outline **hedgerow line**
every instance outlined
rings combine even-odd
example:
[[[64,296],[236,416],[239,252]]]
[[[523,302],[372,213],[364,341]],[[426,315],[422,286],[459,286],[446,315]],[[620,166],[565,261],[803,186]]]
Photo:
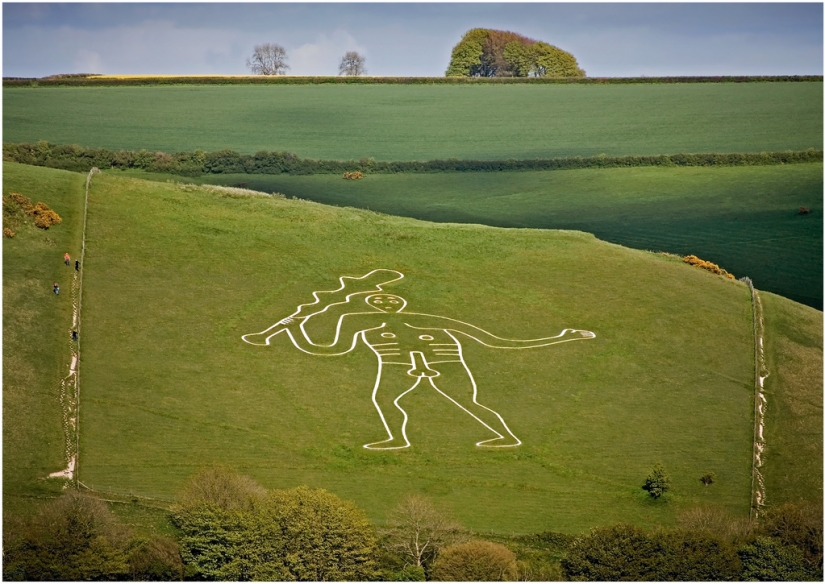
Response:
[[[3,77],[3,87],[74,87],[204,85],[321,85],[331,84],[364,85],[382,84],[397,85],[490,85],[513,84],[544,85],[568,84],[591,85],[636,84],[709,83],[821,82],[823,75],[723,76],[608,77],[472,77],[456,76],[424,77],[332,76],[228,75],[201,76],[77,75],[55,75],[41,78]]]
[[[173,153],[121,150],[116,152],[102,148],[87,148],[77,145],[57,145],[42,140],[35,144],[7,142],[3,144],[3,160],[85,173],[91,166],[124,170],[131,169],[188,176],[199,176],[213,174],[281,174],[300,175],[360,172],[364,175],[407,173],[541,171],[606,168],[657,167],[719,167],[775,165],[823,162],[823,151],[812,148],[806,150],[750,153],[684,153],[653,155],[596,156],[582,157],[488,160],[456,159],[437,159],[425,161],[379,161],[366,157],[356,160],[319,160],[300,157],[291,152],[261,151],[254,154],[244,154],[228,149],[210,152],[200,150]]]

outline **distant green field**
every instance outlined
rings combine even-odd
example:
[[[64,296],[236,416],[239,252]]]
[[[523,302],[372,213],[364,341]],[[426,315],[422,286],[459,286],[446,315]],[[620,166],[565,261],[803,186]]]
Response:
[[[116,149],[179,151],[232,149],[249,154],[259,150],[287,150],[304,157],[331,159],[423,160],[449,157],[487,159],[706,152],[755,152],[822,148],[822,82],[630,85],[399,86],[395,85],[223,86],[28,88],[4,88],[3,120],[4,140],[18,142],[46,141]]]
[[[242,183],[255,190],[281,193],[328,204],[357,207],[432,221],[475,223],[507,227],[574,229],[593,233],[599,238],[630,247],[681,254],[694,254],[723,266],[738,277],[748,275],[758,287],[821,309],[823,278],[823,168],[821,163],[779,166],[713,168],[635,168],[528,172],[370,175],[359,181],[342,180],[338,175],[289,176],[285,175],[213,175],[195,178],[137,174],[163,180],[234,185]],[[811,209],[809,215],[797,215],[800,206]]]
[[[610,245],[583,233],[436,224],[279,198],[233,196],[169,184],[150,183],[105,173],[93,179],[84,284],[80,478],[94,489],[170,499],[195,468],[214,462],[230,464],[272,488],[304,484],[326,488],[361,505],[376,522],[407,492],[428,494],[472,529],[522,533],[549,530],[576,531],[621,520],[649,525],[670,524],[679,511],[698,504],[719,504],[742,516],[747,513],[750,485],[753,353],[749,294],[743,285],[688,266],[674,258]],[[301,354],[281,336],[270,348],[244,344],[239,336],[264,329],[311,298],[310,291],[336,287],[338,275],[362,275],[377,267],[399,269],[407,277],[386,288],[409,299],[411,309],[460,318],[506,337],[534,337],[572,326],[596,331],[597,339],[506,354],[466,342],[466,358],[478,381],[481,401],[500,412],[525,444],[516,450],[486,451],[472,446],[488,432],[434,392],[416,391],[406,398],[412,450],[369,453],[360,445],[381,438],[382,427],[369,398],[375,373],[375,357],[363,348],[343,357],[327,358]],[[821,479],[811,462],[821,443],[821,312],[766,294],[769,365],[769,435],[777,443],[764,468],[772,501],[820,497]],[[10,401],[8,385],[43,359],[4,359],[4,506],[12,486],[27,494],[43,488],[41,474],[60,464],[54,395],[47,380],[39,391],[16,393],[38,420],[18,428],[21,408]],[[54,377],[59,372],[61,325],[69,316],[49,309],[34,289],[4,297],[5,327],[4,354],[26,356],[29,337],[54,338]],[[71,220],[46,236],[78,221],[83,175],[5,163],[4,189],[38,194]],[[4,244],[4,290],[19,290],[17,273],[64,268],[35,233]],[[656,461],[662,461],[674,479],[672,496],[655,504],[639,487]],[[697,477],[714,470],[718,482],[703,488]],[[45,329],[21,324],[22,313]]]

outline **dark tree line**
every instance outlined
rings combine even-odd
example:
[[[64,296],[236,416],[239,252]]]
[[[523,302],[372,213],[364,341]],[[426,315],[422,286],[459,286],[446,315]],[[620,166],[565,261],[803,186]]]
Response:
[[[186,176],[199,176],[207,174],[334,174],[357,171],[367,174],[413,172],[486,172],[656,166],[730,166],[771,165],[816,162],[823,161],[823,152],[819,150],[792,151],[763,153],[712,153],[641,156],[604,156],[513,160],[473,160],[445,159],[425,161],[378,161],[367,157],[351,161],[303,159],[292,153],[260,151],[254,154],[242,154],[232,150],[181,152],[173,154],[145,151],[112,151],[100,148],[86,148],[75,145],[56,145],[43,141],[34,144],[3,143],[3,160],[85,173],[91,168],[135,169]]]
[[[696,508],[679,516],[677,528],[648,531],[624,524],[597,528],[578,536],[550,532],[490,541],[478,539],[421,496],[409,496],[391,510],[383,527],[375,527],[360,508],[322,489],[266,490],[250,478],[219,467],[204,469],[191,478],[170,512],[170,521],[177,530],[175,537],[136,535],[111,513],[106,503],[89,495],[72,491],[44,506],[38,514],[26,521],[4,516],[3,579],[10,581],[136,580],[141,581],[199,580],[334,581],[485,581],[518,580],[675,581],[787,581],[822,580],[822,506],[798,502],[771,508],[758,522],[734,517],[720,508]]]

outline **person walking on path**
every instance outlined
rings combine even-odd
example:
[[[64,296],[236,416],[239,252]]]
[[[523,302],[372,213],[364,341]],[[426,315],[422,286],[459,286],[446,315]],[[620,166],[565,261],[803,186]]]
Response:
[[[67,251],[64,256],[64,262],[66,266],[69,266],[70,264],[70,255]]]
[[[57,282],[54,282],[53,286],[53,290],[55,295],[59,295],[60,290]]]
[[[75,260],[75,270],[78,271],[79,271],[80,267],[80,263],[79,260]]]

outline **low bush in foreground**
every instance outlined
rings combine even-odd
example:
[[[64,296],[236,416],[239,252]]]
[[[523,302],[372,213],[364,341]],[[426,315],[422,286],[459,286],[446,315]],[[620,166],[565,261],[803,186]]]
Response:
[[[716,264],[702,259],[694,255],[688,255],[683,258],[684,262],[711,272],[715,274],[722,275],[730,279],[735,279],[734,275],[730,273]],[[702,479],[705,484],[710,484],[713,478],[708,475],[709,482],[705,482],[706,477],[702,477]]]
[[[61,223],[62,219],[56,212],[43,202],[39,202],[35,204],[27,197],[19,193],[9,193],[7,200],[4,196],[3,203],[3,219],[4,225],[12,225],[9,228],[11,235],[4,234],[8,237],[13,237],[14,233],[12,227],[19,227],[26,222],[26,217],[32,217],[34,226],[46,230],[50,227]]]
[[[433,566],[432,579],[439,581],[504,581],[515,580],[517,575],[516,557],[514,553],[501,544],[480,540],[476,540],[447,547],[441,553]]]

